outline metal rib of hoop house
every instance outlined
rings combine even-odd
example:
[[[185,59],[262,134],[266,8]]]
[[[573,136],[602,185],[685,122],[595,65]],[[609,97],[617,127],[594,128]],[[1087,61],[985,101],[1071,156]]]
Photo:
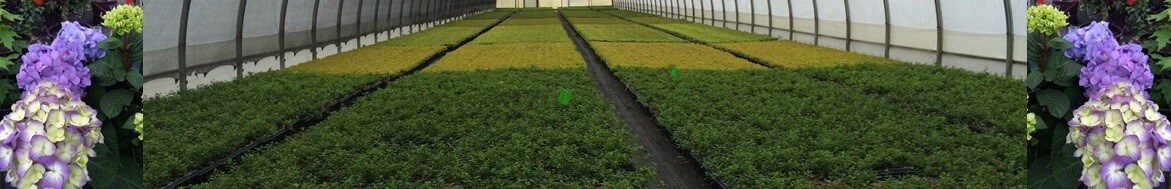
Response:
[[[286,67],[287,58],[284,53],[301,49],[308,49],[312,55],[312,59],[318,59],[318,47],[325,45],[335,45],[339,47],[347,40],[354,39],[361,44],[361,37],[376,33],[389,31],[379,24],[381,12],[381,0],[377,0],[375,10],[375,27],[363,30],[362,23],[362,9],[358,9],[355,32],[348,35],[343,35],[341,29],[344,4],[344,0],[339,0],[339,6],[335,21],[335,39],[329,40],[319,40],[318,35],[321,0],[314,0],[314,6],[309,31],[311,44],[294,47],[286,46],[286,35],[288,11],[288,0],[282,0],[281,3],[278,33],[278,51],[244,55],[243,50],[243,30],[248,1],[240,0],[237,9],[235,34],[233,41],[235,46],[233,58],[195,66],[188,66],[187,53],[190,14],[193,0],[183,0],[180,16],[176,49],[177,69],[149,75],[145,79],[150,80],[164,78],[173,78],[178,82],[180,92],[189,89],[187,77],[196,71],[205,70],[226,65],[234,67],[237,77],[243,76],[243,62],[253,61],[268,57],[278,57],[280,69]],[[391,28],[404,26],[403,21],[410,15],[412,20],[419,19],[427,19],[422,21],[438,21],[442,19],[449,20],[454,17],[492,9],[491,5],[495,1],[487,0],[447,0],[434,3],[443,3],[444,7],[433,5],[425,13],[420,9],[422,5],[421,1],[410,10],[406,10],[405,0],[401,0],[399,6],[399,25]],[[452,7],[457,4],[467,6],[458,10]],[[359,7],[364,4],[365,0],[359,0]],[[393,8],[393,0],[388,5]],[[413,11],[408,15],[406,11]]]

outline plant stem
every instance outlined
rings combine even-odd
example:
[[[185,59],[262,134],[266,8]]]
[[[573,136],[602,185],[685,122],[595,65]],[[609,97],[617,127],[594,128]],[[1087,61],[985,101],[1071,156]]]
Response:
[[[127,40],[127,35],[122,35],[122,40],[123,42],[120,48],[120,53],[122,57],[122,61],[124,65],[124,68],[123,66],[125,72],[129,72],[130,70],[130,61],[131,61],[129,53],[129,44]]]

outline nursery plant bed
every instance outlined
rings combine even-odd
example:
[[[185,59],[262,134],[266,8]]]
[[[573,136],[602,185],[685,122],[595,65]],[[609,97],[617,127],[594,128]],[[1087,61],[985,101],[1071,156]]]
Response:
[[[565,30],[559,25],[552,24],[548,25],[514,26],[500,26],[493,29],[472,41],[472,44],[489,44],[512,43],[554,42],[569,42],[569,39],[565,33]]]
[[[285,142],[248,155],[225,172],[214,175],[210,181],[193,188],[248,188],[265,187],[288,188],[461,188],[633,188],[642,186],[654,176],[653,171],[635,155],[638,148],[629,141],[631,136],[618,123],[613,109],[599,96],[587,74],[582,69],[543,70],[510,69],[478,72],[428,72],[416,74],[393,83],[386,89],[371,94],[318,125],[290,138]],[[556,97],[560,86],[572,91],[573,99],[568,107],[559,105]]]
[[[619,17],[627,18],[642,17],[657,17],[659,16],[644,13],[631,11],[623,10],[601,10],[601,12],[610,14]]]
[[[818,46],[805,44],[789,41],[766,41],[760,42],[722,43],[712,45],[718,48],[741,54],[772,66],[787,68],[830,67],[844,65],[865,64],[869,63],[880,64],[903,64],[896,61],[878,57],[849,52]]]
[[[152,119],[147,119],[146,124],[152,125],[152,131],[159,133],[167,133],[165,137],[153,137],[145,141],[144,159],[148,160],[144,167],[144,181],[147,186],[155,187],[163,185],[167,181],[241,146],[256,138],[270,134],[279,129],[281,125],[289,125],[293,119],[303,116],[311,116],[317,110],[334,100],[380,78],[378,75],[349,75],[273,72],[259,74],[228,82],[217,83],[169,96],[146,100],[144,104],[154,115]]]
[[[468,16],[463,19],[491,19],[493,20],[503,18],[515,12],[516,11],[511,11],[504,9],[497,9],[497,10],[476,15]]]
[[[376,45],[397,46],[422,46],[453,45],[482,30],[485,27],[434,27],[429,29],[396,38],[390,39]]]
[[[469,71],[514,68],[538,68],[543,69],[566,68],[583,68],[585,63],[575,50],[572,42],[560,42],[556,43],[515,43],[484,45],[470,44],[457,49],[423,71]]]
[[[500,23],[498,22],[490,26],[482,29],[451,47],[445,47],[443,51],[430,55],[423,60],[419,60],[417,66],[414,66],[400,74],[388,75],[371,75],[373,81],[367,82],[356,90],[348,90],[334,99],[328,105],[311,107],[318,110],[307,115],[283,114],[278,113],[273,115],[284,115],[288,117],[285,122],[280,122],[271,127],[277,128],[278,132],[271,132],[262,138],[252,138],[258,141],[251,141],[240,147],[227,147],[237,149],[227,155],[209,163],[190,164],[181,162],[171,166],[163,165],[161,169],[176,169],[166,167],[178,167],[205,166],[197,170],[188,173],[178,179],[167,183],[166,188],[174,188],[181,187],[194,183],[200,183],[206,180],[212,171],[222,170],[224,165],[238,159],[245,153],[271,143],[277,143],[305,128],[314,125],[337,110],[350,104],[355,100],[370,92],[383,88],[404,75],[409,75],[418,71],[434,62],[453,49],[468,43],[473,38],[482,34]],[[211,152],[198,154],[194,156],[180,156],[179,160],[197,158],[211,154],[215,155],[224,153]],[[174,171],[151,176],[165,179],[169,177],[173,177]],[[297,92],[308,92],[319,95],[325,93],[306,90],[293,90]],[[146,186],[157,187],[164,183],[151,183],[149,179]],[[212,105],[202,107],[209,108],[228,107],[227,103],[218,106]],[[214,94],[225,94],[240,95],[240,93],[221,92],[208,92]],[[296,93],[283,95],[277,94],[283,97],[301,97]],[[263,109],[252,109],[256,112],[269,112]],[[365,81],[357,79],[344,79],[348,81]],[[240,90],[251,90],[247,87],[239,87]],[[246,117],[242,120],[258,121]],[[191,153],[191,151],[179,150],[183,153]],[[249,97],[256,97],[265,95],[249,95]],[[174,158],[165,156],[158,159]],[[183,144],[179,142],[166,144]],[[177,149],[163,148],[167,150],[175,150]],[[298,80],[290,82],[304,82]],[[330,88],[326,84],[322,87]],[[231,119],[236,117],[229,117],[225,119]],[[506,17],[498,21],[503,21]],[[241,104],[248,103],[235,102]]]
[[[611,24],[622,25],[638,25],[638,23],[631,22],[620,18],[615,17],[601,18],[588,18],[568,17],[567,19],[574,25],[607,25]]]
[[[641,67],[664,68],[675,66],[681,69],[703,69],[726,70],[763,69],[766,68],[752,63],[725,52],[699,44],[685,43],[629,43],[607,42],[589,42],[601,58],[612,67]]]
[[[683,20],[675,19],[660,17],[632,17],[627,19],[634,21],[635,22],[650,24],[654,25],[655,24],[695,24],[691,22]]]
[[[718,43],[741,42],[767,41],[775,39],[766,35],[761,35],[723,28],[700,24],[690,23],[684,24],[652,24],[653,27],[661,28],[669,32],[673,32],[695,41],[703,43]]]
[[[604,24],[600,25],[577,25],[573,26],[582,33],[583,37],[591,41],[614,42],[669,42],[684,43],[689,41],[674,36],[670,34],[640,25],[634,24]]]
[[[439,26],[441,27],[474,27],[481,28],[486,27],[493,24],[498,21],[498,18],[494,18],[490,19],[463,19],[455,21],[450,22]]]
[[[514,15],[510,18],[521,19],[545,18],[555,18],[557,17],[556,12],[550,9],[546,10],[531,10],[519,11]]]
[[[550,25],[555,25],[560,23],[556,18],[534,18],[532,19],[509,19],[503,22],[500,26],[529,26]]]
[[[309,72],[343,74],[362,74],[366,73],[379,74],[394,74],[415,66],[421,61],[445,49],[445,46],[386,46],[374,45],[353,50],[341,53],[318,60],[294,66],[287,69],[287,71],[296,72]]]
[[[606,18],[613,17],[609,15],[595,10],[589,9],[575,9],[573,10],[560,10],[560,11],[563,15],[567,17],[588,18]]]
[[[1018,137],[1022,134],[1019,126],[1025,124],[1024,119],[1006,115],[1022,115],[1027,114],[1020,96],[1026,96],[1026,90],[1019,90],[1025,86],[1024,82],[1008,78],[986,74],[975,73],[962,70],[925,65],[895,64],[897,65],[863,65],[838,68],[825,68],[796,70],[796,72],[819,80],[837,84],[858,90],[862,93],[878,96],[926,114],[946,117],[950,123],[967,126],[979,131],[989,130],[1008,136]]]
[[[720,71],[716,70],[681,70],[678,82],[672,79],[664,68],[618,68],[615,73],[638,94],[639,99],[655,111],[660,124],[672,129],[680,145],[696,153],[703,165],[713,171],[712,175],[732,188],[906,188],[925,187],[1008,188],[1025,185],[1024,151],[1020,150],[1020,137],[974,132],[962,126],[948,123],[947,118],[918,112],[850,88],[822,82],[785,70]]]

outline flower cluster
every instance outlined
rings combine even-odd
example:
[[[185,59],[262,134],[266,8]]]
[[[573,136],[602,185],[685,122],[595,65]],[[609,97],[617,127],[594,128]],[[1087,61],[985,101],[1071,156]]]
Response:
[[[143,121],[143,117],[144,117],[142,113],[138,113],[134,115],[135,132],[136,131],[139,135],[138,139],[141,140],[139,141],[143,140],[143,128],[144,124]]]
[[[115,34],[122,35],[129,33],[141,33],[143,29],[143,9],[138,6],[131,5],[125,4],[127,5],[120,5],[105,13],[102,17],[103,21],[102,25],[111,29]]]
[[[1073,46],[1064,52],[1067,57],[1086,61],[1086,66],[1081,69],[1079,84],[1086,89],[1085,96],[1093,98],[1095,94],[1117,82],[1131,82],[1142,91],[1152,87],[1153,81],[1153,76],[1147,64],[1149,57],[1143,53],[1141,46],[1134,44],[1120,45],[1114,38],[1109,28],[1109,24],[1105,22],[1095,22],[1084,28],[1071,29],[1064,37]]]
[[[1090,188],[1150,188],[1164,181],[1163,171],[1171,170],[1171,124],[1164,115],[1157,112],[1158,106],[1147,98],[1142,89],[1127,82],[1117,82],[1074,111],[1074,118],[1069,121],[1070,131],[1066,139],[1078,148],[1073,155],[1081,158],[1084,166],[1080,180]]]
[[[68,90],[72,95],[80,98],[84,96],[84,88],[91,85],[89,69],[81,62],[87,59],[102,58],[105,54],[105,50],[98,47],[99,43],[107,37],[98,29],[86,28],[74,22],[63,22],[62,27],[56,38],[50,45],[38,44],[29,45],[28,52],[22,56],[23,63],[17,76],[17,85],[24,90],[31,90],[42,82],[51,81]]]
[[[101,121],[97,119],[96,111],[55,83],[45,81],[22,95],[22,99],[12,106],[12,112],[0,120],[0,170],[7,171],[6,180],[12,185],[21,188],[79,188],[89,181],[86,165],[90,157],[97,155],[93,150],[95,143],[102,143],[103,137],[100,131]]]
[[[1026,12],[1027,16],[1027,31],[1031,33],[1040,33],[1049,36],[1057,33],[1058,29],[1069,24],[1065,21],[1068,17],[1065,13],[1050,5],[1044,4],[1040,4],[1040,5],[1028,7]]]
[[[1031,133],[1035,132],[1036,128],[1035,127],[1036,123],[1037,123],[1035,114],[1030,112],[1031,113],[1028,113],[1026,117],[1027,127],[1027,131],[1026,136],[1027,134],[1027,140],[1032,140]]]

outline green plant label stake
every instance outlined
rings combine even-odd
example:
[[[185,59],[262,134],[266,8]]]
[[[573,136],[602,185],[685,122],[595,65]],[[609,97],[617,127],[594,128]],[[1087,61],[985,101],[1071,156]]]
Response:
[[[670,68],[670,69],[668,72],[673,81],[678,81],[680,80],[678,68],[674,65],[673,64]]]
[[[563,87],[560,87],[558,99],[558,102],[563,106],[568,106],[572,98],[572,96],[571,92],[567,89]]]

